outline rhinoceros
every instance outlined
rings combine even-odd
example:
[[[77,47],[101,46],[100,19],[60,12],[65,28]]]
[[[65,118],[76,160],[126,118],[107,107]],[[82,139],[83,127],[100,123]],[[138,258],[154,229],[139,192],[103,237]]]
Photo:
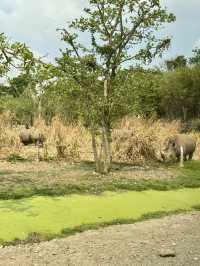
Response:
[[[183,167],[183,161],[190,160],[191,160],[195,151],[196,147],[196,139],[193,137],[189,135],[181,134],[167,138],[165,141],[164,146],[161,152],[162,161],[167,162],[178,160],[180,161],[180,166]]]
[[[19,134],[20,140],[24,145],[34,144],[40,147],[44,147],[43,146],[45,139],[44,135],[36,130],[28,129],[27,129],[23,131]]]

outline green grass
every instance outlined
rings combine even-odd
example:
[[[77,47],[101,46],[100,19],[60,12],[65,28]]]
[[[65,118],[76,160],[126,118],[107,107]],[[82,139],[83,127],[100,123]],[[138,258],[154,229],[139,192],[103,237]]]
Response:
[[[28,160],[24,158],[20,155],[15,153],[12,154],[11,153],[7,159],[8,162],[16,163],[17,162],[23,162]]]
[[[130,179],[123,178],[109,177],[108,178],[99,176],[95,177],[91,176],[88,169],[92,170],[92,165],[84,165],[78,166],[82,171],[86,171],[86,177],[80,178],[75,181],[77,182],[71,182],[53,183],[47,184],[44,182],[35,182],[28,177],[32,173],[24,173],[24,175],[15,173],[15,175],[11,175],[12,182],[8,183],[9,172],[3,171],[4,177],[5,182],[0,182],[0,199],[18,199],[22,198],[31,197],[35,195],[42,196],[56,196],[72,194],[97,194],[101,193],[105,191],[116,191],[120,190],[137,191],[143,191],[151,189],[161,191],[175,190],[185,188],[200,188],[200,162],[193,161],[186,163],[184,169],[178,169],[179,173],[178,177],[172,179],[166,180],[135,180],[134,178]],[[172,170],[176,169],[177,165],[171,167]],[[42,173],[41,180],[45,174],[46,173]],[[0,179],[3,174],[0,171]],[[73,171],[73,168],[71,167],[70,171]],[[56,175],[60,174],[54,171]],[[116,176],[119,171],[115,172]],[[87,174],[90,175],[87,179]],[[67,176],[67,169],[65,173]],[[86,166],[87,170],[84,170]],[[134,175],[134,169],[133,171],[133,177]],[[53,175],[51,178],[53,179]]]
[[[130,223],[141,220],[159,217],[167,213],[173,213],[182,210],[186,211],[193,210],[193,206],[200,206],[200,189],[186,189],[174,191],[153,191],[151,190],[140,192],[131,191],[127,192],[105,192],[100,195],[76,195],[57,197],[36,197],[17,200],[0,200],[0,227],[5,229],[0,231],[0,238],[2,243],[11,242],[17,239],[27,241],[28,238],[30,241],[34,239],[38,240],[40,234],[45,240],[48,237],[66,235],[92,228],[96,228],[112,224],[125,223]]]

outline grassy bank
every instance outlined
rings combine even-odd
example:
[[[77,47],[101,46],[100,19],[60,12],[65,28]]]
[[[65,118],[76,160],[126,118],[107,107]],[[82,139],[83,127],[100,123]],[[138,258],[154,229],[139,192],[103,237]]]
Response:
[[[77,194],[97,194],[106,191],[116,191],[120,190],[137,191],[142,191],[151,189],[163,191],[168,190],[173,190],[185,188],[196,188],[200,187],[200,162],[196,161],[186,163],[184,169],[179,169],[176,165],[172,167],[164,169],[159,172],[158,169],[146,169],[138,170],[129,166],[118,168],[118,170],[114,170],[109,176],[99,176],[93,173],[93,165],[89,163],[66,166],[66,167],[57,166],[47,171],[39,171],[34,168],[31,170],[23,170],[25,169],[14,171],[18,168],[15,164],[11,170],[6,169],[8,168],[0,170],[0,199],[18,199],[27,197],[31,197],[36,195],[41,196],[58,196],[76,193]],[[170,178],[164,176],[170,173],[176,177]],[[146,178],[150,175],[154,176],[151,178]],[[164,178],[160,178],[161,173]],[[23,163],[17,163],[18,166]]]

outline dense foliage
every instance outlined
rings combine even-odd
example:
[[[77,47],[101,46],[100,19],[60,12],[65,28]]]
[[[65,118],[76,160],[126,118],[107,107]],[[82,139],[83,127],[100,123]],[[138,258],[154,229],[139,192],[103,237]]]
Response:
[[[131,114],[141,115],[145,117],[152,117],[172,119],[179,119],[189,121],[200,118],[200,61],[199,56],[200,50],[196,49],[193,57],[186,59],[188,64],[174,67],[163,71],[162,69],[145,69],[141,67],[132,67],[121,70],[118,74],[115,84],[116,88],[114,96],[115,101],[112,107],[113,109],[112,115],[115,120],[127,114]],[[46,85],[41,97],[42,105],[42,115],[48,123],[54,115],[59,114],[67,121],[71,122],[80,119],[83,114],[83,108],[92,108],[92,106],[86,107],[87,103],[80,105],[80,101],[79,97],[83,97],[78,86],[73,80],[69,80],[64,77]],[[19,123],[30,122],[37,114],[37,107],[35,89],[35,84],[30,85],[30,76],[20,73],[19,75],[9,80],[5,86],[2,82],[0,86],[0,102],[1,104],[0,111],[9,110],[15,114]],[[83,91],[83,94],[87,93],[87,97],[97,97],[98,91],[94,94],[89,96],[89,91]],[[171,64],[174,61],[177,65],[177,57],[173,60],[170,60]],[[102,81],[98,81],[100,86]],[[89,98],[91,101],[96,99]],[[100,108],[101,103],[98,103]]]

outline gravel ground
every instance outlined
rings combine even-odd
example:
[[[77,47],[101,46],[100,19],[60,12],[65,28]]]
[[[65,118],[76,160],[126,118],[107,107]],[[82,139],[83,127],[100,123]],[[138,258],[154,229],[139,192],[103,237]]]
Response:
[[[47,265],[54,266],[138,266],[153,266],[157,265],[168,266],[193,266],[200,265],[200,212],[192,212],[194,213],[181,214],[159,219],[151,220],[130,225],[120,225],[112,226],[95,231],[87,231],[83,233],[74,235],[64,239],[56,239],[51,241],[38,244],[31,244],[23,246],[0,248],[0,266],[43,266]],[[162,257],[161,256],[170,255],[175,257]]]

